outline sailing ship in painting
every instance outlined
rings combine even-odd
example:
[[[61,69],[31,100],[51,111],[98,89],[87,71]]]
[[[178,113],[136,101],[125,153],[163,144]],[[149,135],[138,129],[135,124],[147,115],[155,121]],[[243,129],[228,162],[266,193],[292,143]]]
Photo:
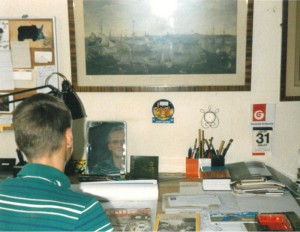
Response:
[[[154,1],[146,0],[135,1],[107,0],[98,1],[97,0],[84,1],[85,44],[86,60],[86,71],[88,75],[111,75],[172,74],[236,74],[237,48],[237,0],[228,1],[210,0],[194,0],[190,2],[175,0]]]
[[[86,66],[87,74],[91,75],[112,74],[206,74],[232,74],[236,72],[236,36],[223,34],[219,35],[212,34],[208,35],[195,34],[189,35],[176,35],[168,34],[160,36],[153,36],[146,34],[142,36],[135,36],[133,32],[131,36],[119,36],[92,33],[85,39],[86,57]]]

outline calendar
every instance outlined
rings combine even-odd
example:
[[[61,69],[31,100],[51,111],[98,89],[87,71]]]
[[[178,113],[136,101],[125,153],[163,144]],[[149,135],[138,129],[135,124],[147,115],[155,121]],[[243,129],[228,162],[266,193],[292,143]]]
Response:
[[[275,104],[254,104],[252,108],[252,124],[251,122],[252,130],[252,154],[253,156],[257,156],[272,155],[272,146],[274,133],[275,117]]]
[[[257,156],[258,155],[270,155],[272,150],[273,130],[273,128],[271,127],[253,127],[252,133],[252,137],[253,145],[252,154]]]

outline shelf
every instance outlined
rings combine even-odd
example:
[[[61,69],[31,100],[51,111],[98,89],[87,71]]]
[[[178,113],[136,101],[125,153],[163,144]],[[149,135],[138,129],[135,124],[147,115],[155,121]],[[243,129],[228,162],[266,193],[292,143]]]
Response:
[[[5,130],[13,130],[13,128],[12,124],[0,124],[0,133],[1,133]]]

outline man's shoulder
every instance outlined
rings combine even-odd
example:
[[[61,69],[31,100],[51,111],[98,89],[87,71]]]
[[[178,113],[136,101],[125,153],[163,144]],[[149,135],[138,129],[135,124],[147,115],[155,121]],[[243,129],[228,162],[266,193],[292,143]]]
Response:
[[[93,202],[98,202],[97,199],[92,196],[84,194],[85,193],[79,192],[78,192],[72,188],[68,190],[63,190],[69,193],[67,194],[70,196],[70,200],[71,200],[77,203],[80,202],[81,204],[88,205],[95,203]]]

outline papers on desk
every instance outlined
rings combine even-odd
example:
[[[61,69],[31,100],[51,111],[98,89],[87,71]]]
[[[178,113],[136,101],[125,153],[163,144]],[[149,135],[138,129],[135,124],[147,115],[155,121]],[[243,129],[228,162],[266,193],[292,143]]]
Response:
[[[166,196],[169,204],[172,207],[184,207],[188,206],[188,207],[192,206],[199,207],[204,207],[217,206],[221,204],[220,200],[219,199],[216,195],[191,195],[176,195],[172,194]]]
[[[163,194],[162,203],[163,203],[162,208],[163,211],[167,213],[175,213],[192,212],[196,212],[205,209],[210,209],[218,207],[221,205],[221,202],[217,195],[210,194],[192,195],[184,195],[176,193],[170,193],[166,194]]]
[[[285,185],[276,181],[270,180],[265,179],[267,178],[260,178],[256,179],[253,179],[243,180],[235,182],[232,186],[233,190],[234,193],[239,194],[264,195],[275,195],[275,196],[284,194],[284,189]]]

